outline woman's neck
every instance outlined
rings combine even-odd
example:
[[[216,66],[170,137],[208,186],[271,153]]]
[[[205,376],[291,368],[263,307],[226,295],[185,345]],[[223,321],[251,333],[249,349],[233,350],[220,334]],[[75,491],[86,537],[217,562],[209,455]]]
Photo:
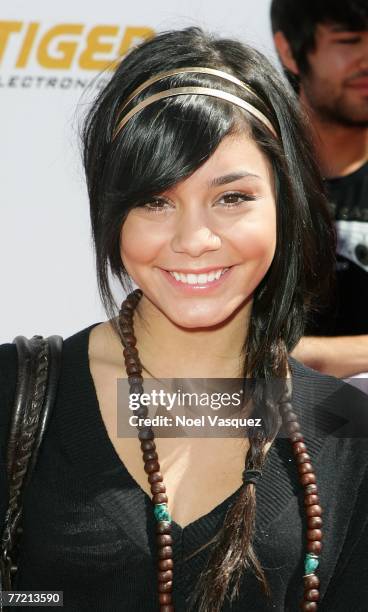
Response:
[[[155,377],[176,378],[209,378],[218,377],[229,378],[242,376],[244,364],[244,359],[242,351],[247,334],[251,305],[250,301],[244,304],[225,322],[215,327],[207,328],[188,329],[178,326],[165,316],[159,309],[143,296],[134,313],[134,330],[141,362],[144,368]]]

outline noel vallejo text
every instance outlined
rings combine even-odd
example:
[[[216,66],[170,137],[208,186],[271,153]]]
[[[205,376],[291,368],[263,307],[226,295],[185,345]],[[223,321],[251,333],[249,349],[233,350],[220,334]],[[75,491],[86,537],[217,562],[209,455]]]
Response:
[[[194,407],[198,412],[198,408],[202,408],[204,412],[209,409],[216,411],[228,407],[240,407],[242,403],[242,392],[226,393],[191,393],[178,391],[173,393],[169,393],[162,390],[153,390],[149,393],[135,394],[129,394],[129,409],[134,412],[141,406],[163,407],[170,412],[175,408]],[[202,414],[193,418],[185,414],[167,415],[157,415],[151,418],[147,417],[141,418],[134,414],[129,417],[129,425],[136,427],[170,427],[174,426],[195,427],[230,427],[234,428],[255,427],[261,427],[262,418],[228,417],[221,417],[217,414]]]

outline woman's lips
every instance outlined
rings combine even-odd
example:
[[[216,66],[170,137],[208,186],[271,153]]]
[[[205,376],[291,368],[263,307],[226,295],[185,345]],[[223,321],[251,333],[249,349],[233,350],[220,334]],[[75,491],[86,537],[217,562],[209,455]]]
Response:
[[[172,274],[166,270],[160,269],[164,276],[172,286],[181,291],[187,294],[195,294],[199,292],[202,294],[214,290],[223,284],[228,278],[232,271],[233,267],[232,265],[221,275],[219,279],[205,282],[206,283],[191,284],[184,282],[176,280]]]

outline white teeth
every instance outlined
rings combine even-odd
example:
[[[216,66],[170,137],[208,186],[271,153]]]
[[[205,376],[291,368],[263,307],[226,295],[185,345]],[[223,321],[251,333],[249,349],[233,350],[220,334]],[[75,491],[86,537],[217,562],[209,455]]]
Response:
[[[194,273],[187,274],[176,272],[169,272],[176,280],[184,283],[193,285],[196,284],[204,284],[218,280],[223,273],[230,268],[225,268],[220,270],[209,272],[211,273],[193,274]]]

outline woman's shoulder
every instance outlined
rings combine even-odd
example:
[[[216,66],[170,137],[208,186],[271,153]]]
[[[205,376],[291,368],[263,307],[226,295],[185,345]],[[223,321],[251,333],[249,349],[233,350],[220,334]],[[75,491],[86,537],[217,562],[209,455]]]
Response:
[[[292,358],[288,358],[292,373],[293,385],[293,392],[299,400],[307,401],[315,406],[321,405],[328,406],[332,412],[338,415],[343,410],[345,414],[353,415],[355,410],[363,417],[367,415],[367,419],[363,422],[368,426],[368,395],[363,390],[353,383],[354,379],[348,380],[338,379],[333,376],[321,373],[308,367]],[[368,436],[368,429],[364,430]]]
[[[295,360],[290,357],[289,362],[292,371],[293,387],[293,402],[297,412],[301,417],[301,424],[307,428],[310,437],[314,440],[320,439],[322,446],[328,445],[333,453],[337,453],[341,457],[353,454],[362,461],[363,465],[368,466],[368,395],[348,382],[316,371]]]
[[[17,351],[15,343],[8,343],[0,344],[0,379],[1,383],[8,381],[11,382],[15,380],[17,371]],[[97,326],[102,325],[99,321],[98,323],[94,323],[70,335],[63,339],[63,351],[69,352],[70,350],[82,348],[88,341],[91,330]],[[1,384],[0,390],[3,390],[3,384]]]

